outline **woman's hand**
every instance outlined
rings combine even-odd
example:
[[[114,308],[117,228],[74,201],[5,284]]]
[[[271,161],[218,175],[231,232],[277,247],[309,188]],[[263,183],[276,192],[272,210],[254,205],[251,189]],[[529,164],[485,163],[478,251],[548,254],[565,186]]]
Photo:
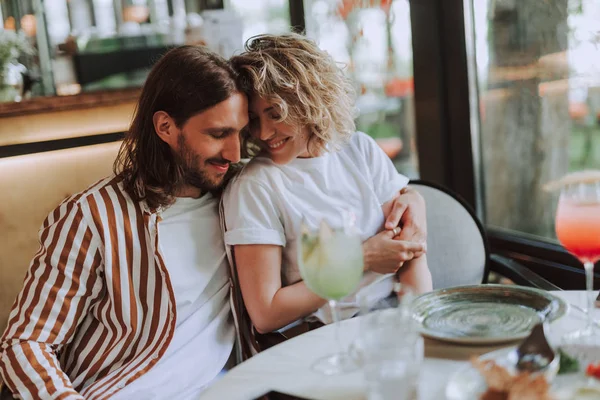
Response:
[[[394,273],[401,267],[404,262],[423,255],[426,250],[424,243],[419,243],[395,239],[395,232],[391,230],[385,230],[370,238],[363,243],[363,252],[364,256],[365,270],[368,270],[383,274]]]

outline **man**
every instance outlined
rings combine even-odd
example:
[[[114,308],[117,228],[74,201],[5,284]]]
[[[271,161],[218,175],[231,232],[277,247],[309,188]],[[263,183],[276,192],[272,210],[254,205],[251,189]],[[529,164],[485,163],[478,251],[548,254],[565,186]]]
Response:
[[[235,73],[222,58],[199,47],[186,46],[171,50],[154,66],[143,88],[134,119],[115,164],[116,174],[67,199],[47,217],[40,231],[41,247],[32,262],[24,286],[13,307],[7,328],[1,340],[0,371],[9,390],[23,398],[94,399],[195,398],[224,367],[231,354],[236,337],[230,309],[228,267],[220,229],[216,197],[210,193],[220,190],[231,164],[240,160],[240,133],[248,124],[247,98],[239,90]]]

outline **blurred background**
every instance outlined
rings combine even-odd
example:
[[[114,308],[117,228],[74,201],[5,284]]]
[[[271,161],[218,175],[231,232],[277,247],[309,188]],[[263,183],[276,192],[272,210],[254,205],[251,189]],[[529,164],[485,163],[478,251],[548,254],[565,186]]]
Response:
[[[543,185],[570,171],[600,167],[600,4],[598,0],[144,0],[0,0],[0,253],[0,291],[15,295],[29,262],[37,248],[36,231],[47,214],[65,197],[109,174],[123,133],[127,130],[141,85],[153,63],[170,47],[183,44],[204,44],[227,58],[243,49],[244,40],[261,33],[303,32],[331,54],[353,81],[359,96],[357,128],[373,136],[403,174],[442,184],[464,198],[476,211],[486,227],[493,250],[517,259],[548,279],[576,287],[584,285],[579,264],[557,244],[554,229],[556,196],[542,190]]]

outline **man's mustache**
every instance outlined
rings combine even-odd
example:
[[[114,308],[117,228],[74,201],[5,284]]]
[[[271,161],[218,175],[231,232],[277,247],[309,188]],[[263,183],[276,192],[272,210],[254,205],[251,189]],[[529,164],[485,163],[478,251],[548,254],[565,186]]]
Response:
[[[211,163],[221,165],[228,165],[232,163],[228,160],[221,158],[212,158],[206,160],[207,163]]]

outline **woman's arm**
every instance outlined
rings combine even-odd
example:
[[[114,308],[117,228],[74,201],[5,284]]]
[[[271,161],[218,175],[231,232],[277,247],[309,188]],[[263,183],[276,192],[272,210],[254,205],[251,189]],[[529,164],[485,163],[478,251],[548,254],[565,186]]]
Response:
[[[407,262],[398,270],[397,275],[399,282],[406,284],[412,288],[418,295],[433,290],[432,283],[432,277],[427,262],[426,255],[422,255]]]
[[[279,329],[296,320],[312,313],[324,305],[327,301],[314,294],[302,281],[282,288],[281,279],[281,246],[275,245],[255,245],[233,245],[239,282],[244,302],[256,330],[260,333],[266,333]],[[366,269],[381,273],[390,273],[396,272],[402,262],[412,259],[415,253],[422,251],[422,244],[393,240],[391,232],[382,232],[363,243]],[[412,279],[412,273],[407,273],[407,279]]]
[[[256,330],[260,333],[267,333],[279,329],[296,320],[312,313],[327,302],[315,294],[302,282],[283,287],[281,281],[282,249],[279,245],[234,245],[234,251],[238,276],[244,302]]]

